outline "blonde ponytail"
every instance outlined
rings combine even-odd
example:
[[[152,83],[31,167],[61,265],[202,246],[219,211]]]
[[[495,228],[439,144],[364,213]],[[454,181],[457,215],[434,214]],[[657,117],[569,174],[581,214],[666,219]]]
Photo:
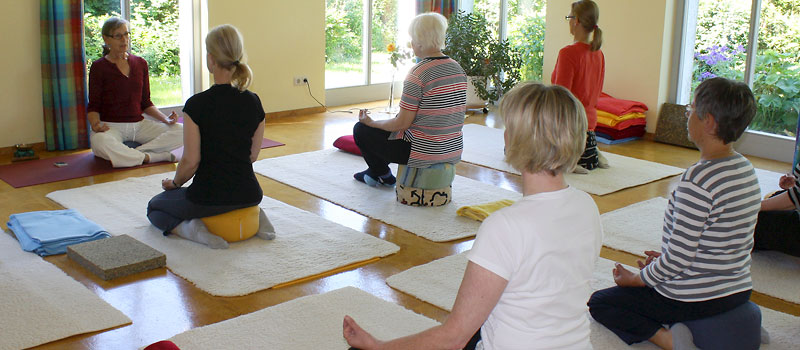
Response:
[[[602,31],[599,27],[595,27],[593,33],[593,37],[591,43],[591,49],[592,51],[596,51],[600,49],[602,44]]]
[[[598,28],[599,13],[599,9],[596,3],[591,0],[581,0],[572,3],[571,7],[572,9],[572,14],[586,31],[594,34],[591,43],[591,50],[596,51],[600,49],[602,44],[602,31]]]
[[[210,30],[206,38],[206,47],[208,52],[214,59],[219,67],[233,71],[231,84],[243,92],[249,87],[253,79],[253,73],[249,66],[242,61],[246,58],[243,43],[243,39],[237,28],[229,24],[225,24],[216,27]]]

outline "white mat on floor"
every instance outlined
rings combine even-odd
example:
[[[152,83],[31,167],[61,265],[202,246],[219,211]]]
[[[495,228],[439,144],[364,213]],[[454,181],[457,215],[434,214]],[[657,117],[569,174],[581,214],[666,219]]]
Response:
[[[44,260],[36,254],[22,251],[18,242],[5,232],[0,232],[0,349],[18,349],[31,347],[79,334],[97,331],[131,323],[130,319],[121,312],[107,303],[84,286],[67,275],[57,267]]]
[[[642,257],[645,250],[653,250],[660,251],[664,213],[668,202],[665,198],[658,197],[606,213],[601,216],[604,232],[604,245],[611,248],[628,252]],[[800,303],[800,262],[800,258],[790,256],[782,253],[765,251],[759,251],[752,254],[751,274],[754,290],[772,296],[795,303]]]
[[[370,187],[353,179],[353,173],[364,170],[366,166],[362,157],[331,149],[260,160],[254,164],[254,170],[258,173],[317,196],[370,217],[395,226],[433,241],[440,242],[454,240],[476,235],[480,222],[457,216],[455,212],[461,206],[481,204],[504,199],[518,200],[521,194],[459,176],[455,177],[453,184],[453,199],[450,204],[439,207],[411,207],[397,202],[394,189],[384,186],[377,188]],[[396,165],[392,164],[392,170],[396,175]]]
[[[587,175],[567,174],[566,179],[568,183],[586,192],[597,195],[603,195],[682,173],[684,169],[662,164],[609,153],[602,152],[612,166],[608,169],[594,169]],[[504,130],[492,128],[475,124],[465,124],[463,128],[464,146],[462,157],[463,161],[519,175],[520,173],[504,161]]]
[[[345,315],[349,315],[355,319],[361,327],[370,332],[379,339],[391,339],[413,334],[437,325],[438,322],[381,299],[354,287],[347,287],[322,294],[303,297],[258,311],[214,324],[190,330],[169,339],[182,349],[349,349],[342,335],[342,320]]]
[[[465,253],[461,253],[418,266],[387,278],[387,283],[392,287],[448,311],[452,309],[466,267],[467,261]],[[762,345],[762,349],[794,349],[800,341],[800,318],[762,307],[762,325],[770,332],[771,344],[767,345]],[[594,350],[623,348],[646,349],[659,349],[646,341],[629,347],[608,329],[591,319],[591,340]],[[614,286],[611,270],[615,263],[609,259],[599,258],[590,284],[593,290],[597,290]]]
[[[755,170],[761,190],[762,197],[772,193],[780,189],[779,184],[780,177],[785,174],[782,174],[771,171],[756,168]]]
[[[210,294],[218,296],[234,296],[245,295],[283,283],[318,274],[354,263],[395,253],[400,249],[396,245],[326,220],[314,214],[296,208],[265,196],[260,205],[265,211],[277,232],[277,238],[270,242],[255,237],[231,244],[229,249],[217,250],[171,235],[165,238],[161,232],[150,224],[146,217],[147,202],[161,191],[160,180],[172,176],[171,172],[66,190],[51,192],[47,197],[68,208],[76,209],[89,219],[101,225],[113,235],[127,234],[166,254],[168,268]]]

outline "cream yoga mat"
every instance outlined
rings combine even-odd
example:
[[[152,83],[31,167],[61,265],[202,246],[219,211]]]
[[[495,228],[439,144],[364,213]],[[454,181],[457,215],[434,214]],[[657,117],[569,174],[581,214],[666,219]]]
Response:
[[[0,232],[0,349],[19,349],[31,347],[80,334],[102,330],[131,323],[130,319],[121,312],[107,303],[84,286],[67,275],[57,267],[44,260],[36,254],[24,252],[17,241],[5,232]]]
[[[664,214],[668,201],[664,198],[659,197],[641,202],[601,215],[604,232],[604,245],[610,248],[625,251],[642,257],[645,250],[653,250],[660,251]],[[759,251],[752,254],[751,274],[754,290],[775,297],[795,303],[800,303],[800,262],[800,258],[790,256],[782,253],[767,251]]]
[[[114,235],[127,234],[166,254],[168,268],[210,294],[217,296],[240,296],[306,277],[326,272],[355,263],[392,254],[400,250],[396,245],[326,220],[314,214],[293,207],[265,196],[260,205],[265,211],[277,232],[277,238],[269,242],[256,237],[240,242],[232,243],[228,249],[217,250],[171,235],[166,237],[146,219],[147,202],[155,195],[161,192],[160,181],[166,177],[171,177],[173,173],[165,173],[49,193],[47,197],[68,208],[76,209],[89,219],[99,224]]]
[[[459,207],[486,203],[506,199],[516,200],[521,198],[521,194],[459,176],[455,177],[453,184],[453,198],[450,204],[439,207],[411,207],[397,202],[394,188],[382,186],[377,188],[370,187],[353,179],[353,174],[367,168],[362,157],[331,149],[260,160],[254,164],[254,170],[258,173],[360,213],[436,242],[449,241],[476,235],[480,222],[455,215]],[[396,175],[396,166],[392,164],[392,171]]]
[[[776,191],[780,190],[779,183],[780,178],[783,174],[771,171],[756,168],[755,170],[761,190],[762,197],[766,196]]]
[[[344,315],[349,315],[355,319],[361,327],[370,332],[379,339],[391,339],[413,334],[437,325],[438,322],[376,297],[355,287],[347,287],[322,294],[303,297],[245,315],[178,334],[169,340],[182,349],[288,349],[349,349],[342,335],[342,323]]]
[[[568,183],[583,191],[597,195],[603,195],[682,173],[684,169],[662,164],[609,153],[603,152],[611,167],[607,169],[594,169],[587,175],[567,174],[566,179]],[[475,124],[465,124],[463,128],[464,148],[462,156],[463,161],[519,175],[520,173],[504,161],[504,130],[492,128]]]
[[[452,309],[467,263],[466,253],[461,253],[418,266],[387,278],[387,284],[396,289],[448,311]],[[795,349],[800,342],[800,318],[762,307],[762,326],[769,331],[771,343],[767,345],[762,345],[761,349]],[[659,349],[650,343],[640,343],[633,346],[628,346],[609,330],[591,319],[591,342],[595,350],[628,348],[639,349]],[[614,286],[612,271],[615,262],[603,258],[599,258],[590,284],[593,290],[597,290]]]

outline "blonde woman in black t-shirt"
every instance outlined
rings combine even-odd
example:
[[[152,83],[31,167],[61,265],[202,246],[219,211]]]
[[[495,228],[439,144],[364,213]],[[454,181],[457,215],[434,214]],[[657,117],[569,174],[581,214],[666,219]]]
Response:
[[[211,30],[206,38],[208,68],[214,79],[214,85],[208,89],[191,97],[184,106],[184,154],[177,167],[175,177],[162,180],[162,187],[165,191],[153,198],[148,205],[148,217],[152,224],[162,230],[165,235],[171,233],[216,249],[228,248],[228,244],[224,239],[211,233],[200,219],[260,204],[263,195],[252,168],[252,164],[258,157],[264,130],[264,111],[257,95],[247,90],[252,80],[252,72],[244,60],[243,40],[238,30],[230,25],[221,25]],[[264,239],[275,238],[274,229],[261,209],[257,236]],[[193,183],[187,188],[181,187],[193,177]]]

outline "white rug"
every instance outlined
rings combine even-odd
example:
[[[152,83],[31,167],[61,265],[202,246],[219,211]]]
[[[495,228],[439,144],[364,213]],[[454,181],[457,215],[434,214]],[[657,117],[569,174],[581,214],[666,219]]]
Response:
[[[326,220],[314,214],[296,208],[265,196],[260,205],[265,211],[277,231],[277,238],[269,242],[256,237],[231,244],[229,249],[217,250],[172,235],[164,237],[161,232],[150,224],[146,217],[147,202],[155,195],[161,192],[160,180],[173,174],[165,173],[49,193],[47,197],[68,208],[76,209],[89,219],[99,224],[114,235],[127,234],[166,254],[168,268],[210,294],[217,296],[240,296],[272,287],[279,284],[318,274],[361,261],[393,254],[400,249],[396,245]]]
[[[568,183],[583,191],[597,195],[603,195],[682,173],[684,169],[654,162],[603,152],[611,165],[610,169],[594,169],[587,175],[567,174],[566,179]],[[520,173],[504,161],[504,145],[503,130],[475,124],[465,124],[463,128],[464,148],[462,156],[463,161],[519,175]]]
[[[416,333],[437,325],[438,322],[381,299],[354,287],[347,287],[322,294],[303,297],[258,311],[214,324],[190,330],[169,339],[182,349],[310,349],[349,349],[342,335],[342,323],[344,315],[350,315],[366,330],[370,332],[379,339],[388,340]]]
[[[660,251],[664,213],[668,202],[665,198],[658,197],[638,203],[601,215],[604,232],[604,245],[611,248],[624,251],[641,256],[645,250],[653,250]],[[800,303],[800,258],[790,256],[782,253],[766,251],[759,251],[752,254],[751,274],[754,290],[775,297],[795,303]]]
[[[779,184],[780,177],[785,174],[782,174],[771,171],[756,168],[755,170],[758,181],[760,186],[762,198],[763,197],[780,189]]]
[[[392,287],[448,311],[452,309],[466,267],[467,261],[465,253],[461,253],[418,266],[387,278],[387,283]],[[767,345],[762,345],[762,349],[795,349],[800,342],[800,318],[762,307],[762,325],[770,332],[771,344]],[[591,342],[594,349],[619,349],[623,348],[644,349],[659,349],[648,342],[628,346],[608,329],[591,319]],[[597,264],[590,284],[593,290],[597,290],[610,287],[615,285],[611,272],[614,266],[614,262],[600,257]]]
[[[258,173],[347,208],[436,242],[449,241],[476,235],[480,222],[457,216],[455,211],[461,206],[481,204],[504,199],[518,200],[521,194],[459,176],[455,177],[453,184],[453,199],[450,204],[440,207],[411,207],[397,202],[394,189],[388,187],[372,188],[353,179],[353,174],[366,168],[363,158],[334,149],[323,150],[261,160],[254,164],[254,170]],[[396,165],[392,164],[392,170],[396,175]]]
[[[76,335],[110,328],[131,323],[130,319],[121,312],[107,303],[84,286],[67,275],[57,267],[49,263],[35,254],[22,251],[18,242],[5,232],[0,232],[0,350],[27,348]]]

